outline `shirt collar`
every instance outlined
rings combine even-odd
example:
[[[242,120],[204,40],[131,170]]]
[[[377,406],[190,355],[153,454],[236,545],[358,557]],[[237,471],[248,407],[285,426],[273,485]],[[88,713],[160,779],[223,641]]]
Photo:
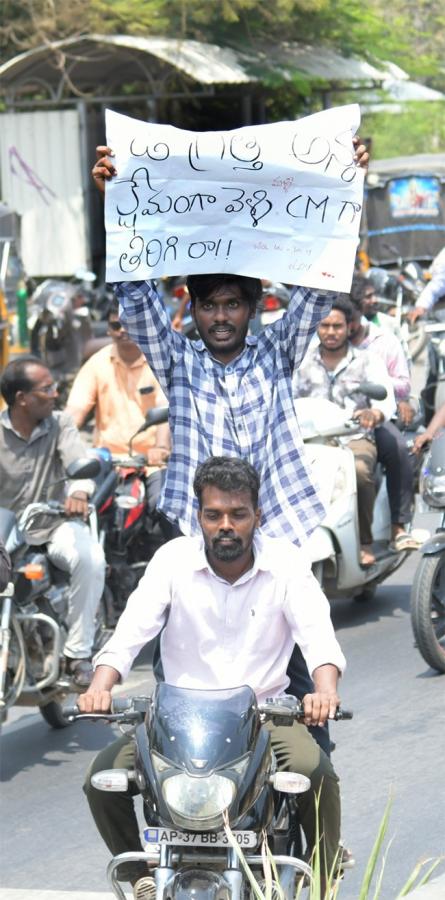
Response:
[[[145,358],[141,350],[139,357],[131,363],[127,363],[122,360],[118,353],[116,345],[113,343],[110,348],[110,359],[114,361],[118,364],[123,366],[126,368],[138,368],[143,366],[145,362]]]
[[[3,426],[14,433],[19,438],[27,443],[31,443],[35,439],[43,434],[46,434],[49,430],[51,417],[47,417],[44,419],[35,427],[28,440],[21,435],[13,426],[8,410],[4,410],[0,415],[0,421]]]
[[[258,335],[251,335],[247,334],[245,340],[245,345],[241,353],[238,357],[231,361],[230,365],[235,364],[240,359],[241,359],[247,347],[256,346],[258,342]],[[225,365],[219,361],[214,359],[202,339],[199,339],[195,341],[194,340],[193,344],[196,350],[201,353],[206,352],[212,360],[225,368]]]

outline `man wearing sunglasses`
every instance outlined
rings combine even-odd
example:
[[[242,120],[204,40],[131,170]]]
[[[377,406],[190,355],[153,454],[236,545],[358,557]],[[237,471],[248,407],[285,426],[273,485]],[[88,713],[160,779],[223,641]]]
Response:
[[[46,544],[49,558],[55,566],[70,574],[70,588],[68,621],[69,631],[65,646],[66,670],[79,689],[88,687],[92,677],[91,657],[95,628],[95,616],[104,585],[105,565],[103,550],[86,525],[89,495],[94,489],[94,483],[86,480],[71,482],[66,493],[66,467],[86,454],[86,449],[70,416],[54,410],[58,392],[50,371],[36,357],[24,356],[10,362],[3,372],[0,386],[7,408],[0,416],[0,505],[20,516],[28,504],[50,499],[64,503],[65,518],[54,517],[50,526],[44,524],[25,536],[30,544]]]

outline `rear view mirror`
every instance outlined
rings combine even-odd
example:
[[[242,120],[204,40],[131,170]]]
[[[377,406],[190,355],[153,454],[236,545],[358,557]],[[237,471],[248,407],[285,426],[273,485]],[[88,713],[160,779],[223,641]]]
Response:
[[[76,460],[67,467],[66,472],[68,478],[73,479],[95,478],[100,472],[100,463],[98,459],[83,457]]]
[[[358,386],[357,391],[365,395],[369,399],[373,400],[382,401],[387,398],[387,391],[385,387],[380,384],[376,384],[368,382],[364,382]]]

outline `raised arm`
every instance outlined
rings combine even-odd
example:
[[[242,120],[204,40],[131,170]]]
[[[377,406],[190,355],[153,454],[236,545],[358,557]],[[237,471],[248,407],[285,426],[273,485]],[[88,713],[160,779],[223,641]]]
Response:
[[[177,354],[181,354],[183,350],[183,337],[173,331],[169,315],[159,295],[153,282],[146,280],[137,282],[119,282],[114,285],[115,294],[120,304],[120,318],[130,336],[141,348],[164,391],[168,394],[172,369]],[[92,170],[92,177],[99,192],[104,195],[106,182],[113,178],[117,173],[113,160],[113,150],[105,145],[99,145],[96,149],[96,162]]]

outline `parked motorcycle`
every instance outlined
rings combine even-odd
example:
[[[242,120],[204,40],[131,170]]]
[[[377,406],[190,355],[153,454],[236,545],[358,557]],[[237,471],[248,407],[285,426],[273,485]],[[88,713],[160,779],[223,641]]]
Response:
[[[18,521],[14,513],[0,507],[0,537],[7,547],[13,542],[12,556],[13,580],[0,599],[0,725],[5,721],[11,706],[38,706],[43,717],[52,728],[61,728],[69,724],[63,713],[62,706],[68,695],[77,690],[67,672],[63,649],[67,634],[67,620],[69,591],[69,575],[54,566],[48,558],[45,546],[30,546],[22,534],[37,521],[63,515],[63,507],[56,500],[29,504]],[[98,474],[97,460],[81,459],[67,467],[67,475],[71,478],[90,478]],[[98,647],[103,639],[103,608],[98,611],[96,640]],[[93,533],[95,528],[95,511],[91,506],[89,523]]]
[[[150,409],[143,424],[130,440],[128,457],[114,456],[105,448],[97,448],[88,452],[99,460],[101,468],[92,502],[97,509],[99,524],[99,535],[107,562],[106,579],[107,607],[113,610],[107,621],[108,627],[113,627],[126,604],[129,595],[136,588],[149,560],[165,539],[157,526],[156,518],[149,515],[147,509],[146,474],[147,461],[145,455],[132,453],[132,442],[137,435],[149,428],[168,421],[168,407]]]
[[[311,878],[311,867],[295,854],[295,796],[309,789],[309,779],[296,773],[278,772],[269,733],[263,726],[269,720],[281,726],[290,726],[302,716],[302,704],[290,695],[258,706],[252,688],[245,686],[224,690],[194,690],[159,683],[151,699],[114,700],[112,714],[81,714],[76,710],[66,711],[72,719],[100,719],[135,726],[134,738],[137,747],[135,771],[111,770],[96,773],[93,777],[94,787],[100,790],[122,791],[127,789],[129,779],[138,786],[144,803],[146,851],[120,854],[112,859],[107,870],[108,881],[116,897],[125,900],[125,895],[117,879],[117,870],[120,863],[143,860],[151,867],[156,886],[153,900],[183,900],[219,898],[227,900],[242,900],[255,896],[239,856],[229,839],[227,824],[262,890],[266,887],[261,850],[263,832],[267,832],[280,885],[272,881],[272,897],[294,900],[297,880],[303,875]],[[351,713],[338,709],[336,719],[351,718]]]
[[[384,476],[380,476],[373,518],[373,548],[376,558],[375,564],[365,568],[360,565],[360,544],[355,460],[352,452],[340,439],[350,437],[360,430],[359,422],[349,418],[348,412],[329,400],[311,397],[295,399],[295,407],[307,454],[316,473],[327,514],[321,525],[311,535],[305,545],[310,555],[314,572],[328,597],[348,596],[363,600],[372,599],[379,584],[400,566],[407,556],[407,552],[396,553],[389,549],[391,534],[391,520]],[[372,399],[384,399],[385,389],[379,385],[361,384],[356,390]]]
[[[440,523],[435,534],[420,548],[421,558],[416,571],[411,592],[411,619],[416,645],[425,661],[433,668],[440,672],[445,672],[445,431],[441,431],[433,441],[422,463],[420,481],[420,489],[423,500],[431,509],[442,511]]]

